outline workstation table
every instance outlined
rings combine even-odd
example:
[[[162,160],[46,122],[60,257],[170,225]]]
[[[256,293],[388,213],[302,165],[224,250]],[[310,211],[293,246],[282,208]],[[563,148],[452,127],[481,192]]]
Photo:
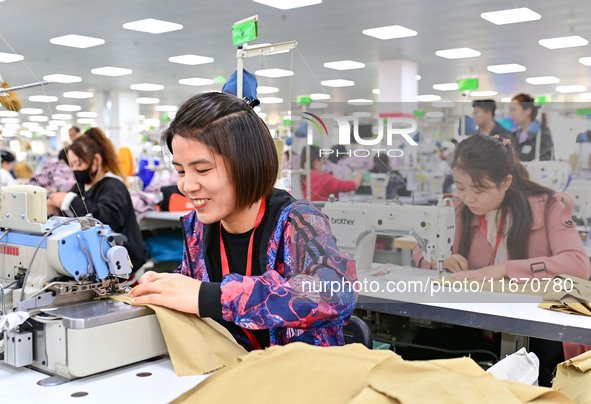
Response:
[[[432,290],[426,285],[439,278],[437,271],[408,267],[395,266],[389,272],[384,265],[377,269],[358,274],[360,282],[366,281],[366,286],[359,293],[357,308],[377,312],[493,331],[502,333],[501,357],[514,352],[523,346],[527,347],[529,337],[591,345],[591,317],[580,315],[573,315],[539,308],[538,304],[543,300],[541,295],[479,291],[452,291],[449,287],[445,290]],[[395,282],[400,288],[407,289],[407,292],[389,291],[393,288],[387,282]],[[369,282],[375,282],[373,290],[369,290]],[[441,288],[439,283],[434,289]]]
[[[176,211],[172,212],[168,211],[151,211],[146,213],[141,217],[140,224],[140,230],[154,230],[158,229],[180,227],[180,218],[192,211],[188,210],[186,211]]]
[[[13,368],[0,361],[0,402],[5,403],[101,403],[127,403],[160,404],[170,402],[205,379],[209,375],[185,376],[177,376],[174,372],[170,359],[166,357],[150,361],[145,361],[75,380],[56,386],[41,386],[36,383],[49,375],[27,368]],[[120,345],[118,349],[125,349],[124,345]]]

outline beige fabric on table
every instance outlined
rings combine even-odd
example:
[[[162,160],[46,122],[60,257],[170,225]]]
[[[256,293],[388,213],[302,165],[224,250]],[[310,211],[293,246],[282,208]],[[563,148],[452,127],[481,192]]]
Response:
[[[568,275],[555,275],[557,285],[562,286],[562,290],[558,291],[551,290],[543,295],[543,302],[539,304],[541,308],[573,314],[578,314],[591,316],[591,281]],[[573,289],[569,291],[564,288],[570,289],[569,281],[565,283],[566,278],[572,280]]]
[[[591,350],[576,357],[561,363],[557,366],[556,375],[552,383],[552,388],[565,394],[574,400],[578,404],[586,404],[591,403]]]
[[[205,374],[221,368],[233,362],[236,358],[248,352],[238,344],[230,333],[222,326],[214,320],[207,318],[203,319],[195,315],[181,312],[158,306],[148,305],[156,314],[176,374],[180,376]],[[129,295],[110,296],[116,300],[130,304]]]
[[[551,389],[496,379],[493,375],[485,372],[472,360],[467,358],[427,361],[406,361],[391,351],[369,350],[358,343],[339,347],[317,347],[299,343],[293,343],[286,346],[275,346],[262,351],[255,351],[239,358],[231,365],[213,374],[207,379],[175,400],[173,404],[226,402],[257,403],[276,401],[283,404],[296,403],[348,403],[352,404],[385,403],[421,404],[426,403],[573,403],[566,395]]]

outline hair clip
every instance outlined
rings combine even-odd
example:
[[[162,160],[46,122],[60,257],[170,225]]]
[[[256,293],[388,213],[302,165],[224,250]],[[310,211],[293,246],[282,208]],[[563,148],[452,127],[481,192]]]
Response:
[[[493,135],[491,136],[501,142],[503,146],[506,146],[511,145],[511,139],[507,138],[502,138],[497,134],[498,135]]]
[[[243,100],[246,103],[252,108],[253,108],[259,105],[260,103],[260,101],[259,100],[255,98],[256,99],[251,100],[247,97],[244,97]]]

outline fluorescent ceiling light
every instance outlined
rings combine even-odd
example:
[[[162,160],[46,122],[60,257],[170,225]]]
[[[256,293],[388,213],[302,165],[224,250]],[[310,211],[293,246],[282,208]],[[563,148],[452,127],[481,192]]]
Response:
[[[494,24],[499,25],[509,24],[530,21],[539,20],[541,17],[541,15],[526,7],[503,10],[498,11],[481,13],[480,17]]]
[[[322,3],[322,0],[253,0],[254,2],[283,10],[285,10],[302,7],[320,4]]]
[[[578,59],[579,63],[580,63],[586,66],[591,66],[591,57],[583,57]]]
[[[139,20],[123,24],[122,26],[124,29],[157,34],[180,30],[183,28],[183,25],[160,20],[151,18]]]
[[[68,120],[72,119],[72,115],[70,114],[52,114],[51,117],[54,120]]]
[[[556,87],[556,91],[562,93],[571,93],[584,92],[588,89],[585,86],[581,85],[566,85],[562,86],[558,86]]]
[[[130,89],[138,91],[160,91],[164,89],[164,86],[160,84],[142,83],[138,83],[140,84],[131,84]]]
[[[140,97],[136,99],[136,102],[139,104],[156,104],[160,102],[161,101],[157,98],[145,97]]]
[[[24,56],[17,54],[0,52],[0,62],[5,63],[11,63],[24,60]]]
[[[197,86],[201,86],[214,84],[214,81],[210,79],[200,78],[188,78],[184,79],[180,79],[177,83],[184,85]]]
[[[70,91],[72,92],[68,92],[62,93],[63,97],[68,98],[83,99],[92,98],[95,94],[91,92],[75,91]]]
[[[270,86],[258,86],[256,92],[257,90],[257,94],[270,94],[279,92],[279,88]]]
[[[539,41],[539,44],[549,49],[556,49],[574,47],[585,46],[589,43],[587,40],[579,36],[570,36],[566,37],[560,37],[543,39]]]
[[[436,55],[444,58],[451,59],[467,58],[480,56],[482,54],[478,51],[474,50],[470,48],[453,48],[455,49],[440,50],[435,52]]]
[[[188,65],[195,65],[211,63],[215,60],[210,57],[201,56],[192,54],[188,54],[186,55],[182,55],[170,57],[168,59],[169,62]]]
[[[79,118],[78,120],[77,118],[77,123],[82,124],[91,125],[95,125],[95,121],[93,119],[89,118]]]
[[[178,107],[173,105],[159,105],[161,106],[156,106],[155,109],[156,111],[167,112],[176,112],[178,109]]]
[[[457,83],[441,83],[439,84],[434,84],[432,87],[433,89],[441,91],[447,91],[458,90],[459,86]]]
[[[359,105],[357,106],[365,105],[369,105],[373,104],[373,101],[369,99],[351,99],[347,101],[348,104],[353,105]]]
[[[354,112],[351,114],[355,117],[362,118],[368,118],[372,116],[372,113],[370,112],[358,111],[360,112]]]
[[[327,100],[331,98],[332,97],[328,94],[320,93],[311,93],[310,96],[311,100]]]
[[[106,66],[99,68],[95,68],[91,70],[91,73],[97,75],[101,75],[115,77],[127,75],[134,73],[131,69],[114,67],[110,66]]]
[[[23,108],[19,111],[21,114],[30,115],[36,115],[41,114],[45,111],[43,109],[37,108]]]
[[[591,93],[584,93],[580,94],[580,96],[582,99],[588,100],[591,100]]]
[[[285,77],[294,75],[294,72],[289,70],[282,69],[276,68],[271,68],[273,69],[256,70],[255,73],[256,75],[265,77],[274,78]]]
[[[361,30],[363,34],[383,40],[415,36],[417,35],[417,32],[411,29],[398,25],[394,25]]]
[[[437,101],[441,100],[441,97],[437,95],[427,94],[429,95],[417,95],[416,97],[416,101],[424,102]]]
[[[261,103],[262,104],[275,104],[282,103],[283,101],[283,99],[278,97],[263,97],[259,98],[259,100]]]
[[[54,108],[59,111],[72,112],[79,111],[82,109],[81,106],[77,105],[61,104],[63,105],[58,105]]]
[[[498,74],[513,73],[518,72],[522,72],[526,70],[526,67],[518,64],[501,64],[499,65],[491,65],[487,67],[487,70]]]
[[[347,70],[364,68],[365,67],[364,63],[348,60],[342,60],[344,61],[340,61],[330,62],[324,63],[324,67],[326,68],[338,70]]]
[[[493,96],[498,94],[498,92],[494,91],[486,90],[482,90],[484,91],[472,91],[470,94],[471,96],[476,97],[488,97]]]
[[[511,97],[504,97],[499,100],[503,103],[506,103],[511,102]]]
[[[63,74],[50,74],[52,75],[47,75],[43,76],[43,80],[46,80],[51,81],[57,83],[72,83],[81,82],[82,78],[78,76],[69,75]]]
[[[49,123],[49,125],[56,126],[64,126],[68,123],[67,122],[60,120],[50,120]]]
[[[79,48],[82,49],[105,44],[105,40],[98,38],[90,37],[73,34],[52,38],[50,39],[50,43],[57,45]]]
[[[422,76],[417,74],[416,76],[415,74],[415,78],[418,82],[419,81],[422,79]]]
[[[325,80],[321,81],[321,85],[323,86],[332,87],[343,87],[354,86],[356,82],[349,80],[339,79],[335,79],[333,80]]]
[[[27,128],[36,128],[40,127],[40,126],[39,122],[24,122],[20,125]]]
[[[321,109],[329,107],[327,103],[317,102],[313,102],[307,107],[310,109]]]
[[[58,101],[58,97],[53,96],[39,95],[32,95],[34,96],[29,96],[28,100],[32,102],[56,102]]]
[[[20,119],[18,118],[2,118],[1,120],[0,118],[0,122],[4,124],[18,124],[20,123]]]
[[[77,117],[82,118],[94,118],[98,115],[97,114],[96,112],[90,112],[84,111],[86,112],[78,112],[76,115]]]
[[[0,117],[18,117],[19,115],[19,113],[15,111],[10,111],[0,110]]]
[[[381,91],[380,89],[373,89],[372,92],[373,94],[378,95],[382,92]]]
[[[535,85],[552,84],[559,83],[560,79],[554,76],[541,76],[537,77],[530,77],[525,79],[525,81],[529,84]]]

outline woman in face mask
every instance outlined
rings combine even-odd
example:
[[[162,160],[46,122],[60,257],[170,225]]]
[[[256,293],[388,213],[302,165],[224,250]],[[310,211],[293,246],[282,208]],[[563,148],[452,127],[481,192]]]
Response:
[[[59,192],[49,195],[47,204],[49,213],[54,215],[81,216],[91,213],[93,217],[110,226],[112,231],[123,234],[128,238],[124,244],[127,249],[135,270],[145,263],[148,256],[135,215],[130,195],[123,181],[123,174],[120,167],[113,144],[99,128],[91,128],[83,135],[76,139],[68,149],[68,162],[74,173],[76,183],[69,192]]]

